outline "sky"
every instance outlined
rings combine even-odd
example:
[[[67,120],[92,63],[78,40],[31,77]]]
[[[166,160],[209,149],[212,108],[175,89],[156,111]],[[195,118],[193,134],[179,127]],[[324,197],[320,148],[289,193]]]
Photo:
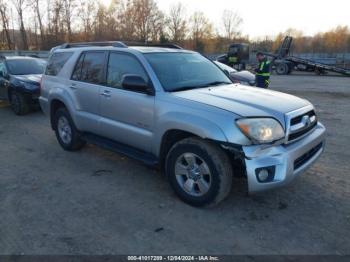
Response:
[[[350,0],[294,0],[290,1],[276,0],[155,0],[163,11],[168,11],[171,5],[178,2],[182,2],[187,8],[188,15],[196,11],[202,11],[216,25],[221,25],[222,21],[222,14],[224,9],[231,9],[236,11],[243,19],[243,23],[241,28],[244,35],[250,35],[251,37],[274,36],[283,31],[291,27],[301,30],[307,35],[312,35],[321,31],[326,31],[339,25],[346,25],[350,27]]]

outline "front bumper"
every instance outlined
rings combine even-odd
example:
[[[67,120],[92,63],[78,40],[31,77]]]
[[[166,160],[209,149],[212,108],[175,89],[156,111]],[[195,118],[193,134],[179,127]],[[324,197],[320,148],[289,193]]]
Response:
[[[38,100],[39,100],[39,103],[42,110],[45,115],[48,116],[49,114],[49,104],[47,99],[41,96],[40,96]]]
[[[296,142],[286,145],[271,146],[269,147],[265,145],[247,146],[243,146],[243,150],[245,157],[245,162],[248,185],[248,189],[250,193],[263,191],[283,186],[289,183],[299,175],[304,172],[317,160],[324,150],[325,144],[325,137],[326,129],[320,122],[312,132],[302,139]],[[269,178],[264,183],[259,179],[258,172],[264,169],[269,171]]]

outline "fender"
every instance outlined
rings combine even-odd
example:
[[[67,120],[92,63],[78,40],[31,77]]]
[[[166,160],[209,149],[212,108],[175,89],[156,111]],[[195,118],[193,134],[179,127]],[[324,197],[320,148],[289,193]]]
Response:
[[[225,142],[229,141],[220,127],[211,121],[205,118],[200,117],[200,116],[187,113],[171,112],[161,116],[164,121],[160,120],[159,124],[154,136],[154,147],[152,150],[155,156],[159,156],[163,137],[166,132],[174,129],[192,133],[204,139],[209,139],[217,141]]]
[[[49,93],[48,98],[49,96],[49,102],[48,115],[51,116],[51,110],[52,102],[55,100],[57,100],[64,104],[68,111],[76,127],[79,122],[75,113],[76,109],[74,105],[74,103],[71,97],[65,89],[59,88],[52,88]]]

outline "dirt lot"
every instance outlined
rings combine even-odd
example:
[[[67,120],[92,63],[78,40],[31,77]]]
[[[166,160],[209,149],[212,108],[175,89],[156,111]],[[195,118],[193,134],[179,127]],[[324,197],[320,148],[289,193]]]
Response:
[[[244,180],[236,180],[230,198],[215,209],[197,209],[186,205],[178,200],[161,174],[135,161],[90,145],[78,153],[67,153],[60,148],[46,118],[39,112],[17,118],[4,103],[0,109],[0,254],[193,254],[350,254],[350,154],[349,150],[350,134],[350,78],[330,76],[321,77],[317,76],[293,75],[272,78],[272,89],[279,90],[306,98],[315,104],[321,120],[328,129],[327,151],[313,168],[286,188],[253,196],[246,196]]]

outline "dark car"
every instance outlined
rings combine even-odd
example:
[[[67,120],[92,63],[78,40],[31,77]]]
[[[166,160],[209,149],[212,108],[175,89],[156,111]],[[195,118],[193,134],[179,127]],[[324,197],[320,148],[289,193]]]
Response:
[[[215,61],[213,62],[217,65],[224,71],[228,74],[229,74],[230,79],[235,83],[239,83],[243,85],[255,86],[256,82],[256,78],[255,75],[248,71],[238,71],[231,67],[227,65],[217,61]]]
[[[40,93],[40,81],[46,65],[45,61],[41,59],[30,57],[13,56],[11,57],[0,57],[0,99],[9,101],[14,112],[18,115],[23,115],[29,112],[31,108],[38,105],[38,100]]]

